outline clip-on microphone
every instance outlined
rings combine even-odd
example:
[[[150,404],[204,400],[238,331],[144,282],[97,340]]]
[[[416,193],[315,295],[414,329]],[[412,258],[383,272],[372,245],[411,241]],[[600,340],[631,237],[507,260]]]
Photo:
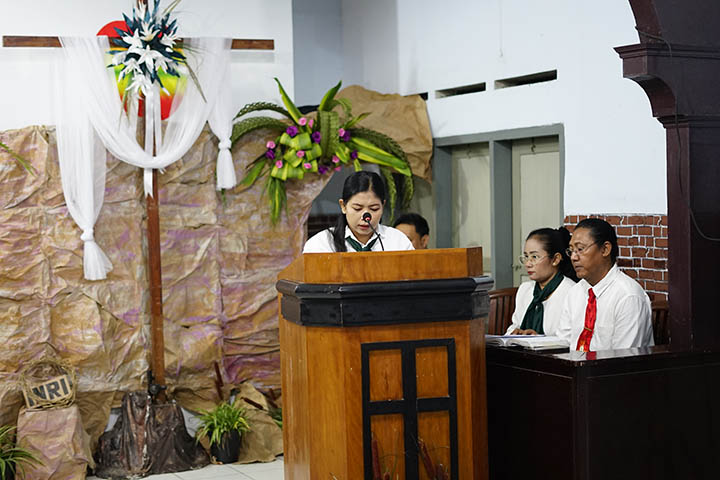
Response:
[[[362,220],[366,222],[373,232],[377,237],[380,242],[381,247],[384,252],[384,246],[382,240],[377,232],[371,224],[372,216],[369,212],[365,212],[362,216]]]

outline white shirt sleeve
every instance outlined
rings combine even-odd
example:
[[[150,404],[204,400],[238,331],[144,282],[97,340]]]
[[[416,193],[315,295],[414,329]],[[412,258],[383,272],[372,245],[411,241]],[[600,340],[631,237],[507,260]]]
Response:
[[[612,337],[612,349],[620,349],[654,345],[654,341],[652,336],[651,317],[651,312],[648,303],[645,298],[635,295],[629,295],[615,306],[615,322]],[[648,336],[648,329],[650,333]]]
[[[334,253],[335,251],[333,241],[332,233],[330,229],[326,229],[316,234],[306,242],[303,249],[303,253]]]
[[[563,339],[569,343],[571,350],[574,350],[574,345],[571,344],[572,331],[573,321],[572,323],[571,292],[565,297],[557,332],[557,336]]]

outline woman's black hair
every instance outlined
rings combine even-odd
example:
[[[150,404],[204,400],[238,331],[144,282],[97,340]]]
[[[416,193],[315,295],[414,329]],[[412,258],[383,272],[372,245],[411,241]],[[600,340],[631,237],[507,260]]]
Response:
[[[372,191],[380,200],[384,205],[386,197],[385,187],[382,178],[377,173],[366,171],[358,171],[346,178],[343,188],[342,195],[343,202],[347,205],[350,199],[355,195],[362,192]],[[347,248],[345,242],[345,230],[347,226],[346,215],[340,214],[333,232],[333,243],[336,252],[346,252]]]
[[[557,229],[547,228],[542,228],[534,230],[528,235],[527,240],[531,238],[538,240],[551,259],[557,254],[561,254],[561,261],[559,265],[559,271],[566,277],[577,283],[578,278],[566,251],[569,245],[570,237],[570,233],[564,226]]]
[[[576,225],[575,229],[583,228],[588,229],[593,240],[601,247],[605,242],[611,243],[611,252],[610,252],[612,264],[614,265],[619,254],[619,250],[616,232],[614,228],[606,221],[598,218],[588,218],[582,220]]]

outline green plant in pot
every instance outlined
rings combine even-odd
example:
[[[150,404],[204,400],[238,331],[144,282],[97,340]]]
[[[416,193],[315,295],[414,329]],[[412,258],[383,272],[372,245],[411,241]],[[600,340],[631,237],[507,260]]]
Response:
[[[20,473],[20,478],[24,477],[24,466],[29,465],[40,465],[41,463],[31,452],[15,444],[14,435],[15,426],[0,426],[0,480],[14,480],[17,471]]]
[[[210,445],[210,452],[220,463],[232,463],[238,460],[241,438],[243,433],[250,431],[250,427],[245,416],[245,409],[226,403],[222,403],[212,410],[204,412],[200,415],[201,426],[195,434],[198,440],[204,436],[208,437]]]

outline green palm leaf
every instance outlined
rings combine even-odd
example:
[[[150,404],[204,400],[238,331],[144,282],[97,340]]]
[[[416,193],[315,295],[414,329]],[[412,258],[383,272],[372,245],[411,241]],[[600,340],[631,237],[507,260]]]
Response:
[[[4,149],[7,153],[11,156],[26,170],[31,174],[35,176],[36,175],[36,171],[32,165],[26,160],[19,155],[6,145],[0,141],[0,148]]]
[[[231,139],[233,146],[237,140],[244,135],[252,131],[260,129],[267,128],[280,131],[284,131],[287,127],[287,123],[275,118],[269,117],[251,117],[242,120],[234,124]]]
[[[401,210],[408,210],[410,207],[410,203],[414,194],[414,178],[411,174],[411,176],[403,176],[402,198],[401,205]]]
[[[301,113],[289,97],[282,86],[282,85],[276,77],[275,80],[277,82],[283,103],[287,109],[292,119],[297,123],[302,116]]]
[[[255,182],[261,175],[263,171],[267,164],[264,160],[264,153],[261,157],[256,160],[254,164],[249,170],[246,176],[240,181],[240,185],[247,187],[252,186]]]
[[[394,177],[391,170],[386,167],[381,167],[380,170],[385,182],[387,189],[389,201],[390,219],[389,217],[388,223],[392,223],[394,219],[396,202],[397,198],[397,188]]]
[[[268,102],[255,102],[246,105],[238,112],[234,118],[238,118],[247,114],[248,113],[256,111],[269,110],[274,111],[280,113],[289,118],[293,118],[292,117],[289,112],[284,108],[274,103]]]
[[[342,81],[339,81],[337,85],[328,90],[321,101],[318,110],[319,112],[332,110],[332,108],[327,108],[332,101],[333,101],[335,96],[339,90],[342,84]]]

